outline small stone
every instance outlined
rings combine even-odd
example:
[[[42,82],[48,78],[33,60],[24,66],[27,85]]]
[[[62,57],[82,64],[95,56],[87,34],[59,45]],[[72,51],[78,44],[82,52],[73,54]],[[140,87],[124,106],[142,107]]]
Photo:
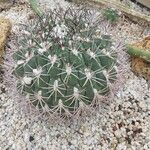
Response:
[[[130,132],[130,129],[126,128],[126,132]]]
[[[69,141],[68,140],[68,145],[71,146],[73,144]]]
[[[126,143],[124,142],[119,144],[118,145],[116,148],[116,150],[126,150],[127,148]]]
[[[121,138],[122,137],[121,132],[120,130],[116,130],[114,133],[117,138]]]
[[[29,140],[31,143],[34,139],[34,137],[32,136],[31,137],[30,135]]]

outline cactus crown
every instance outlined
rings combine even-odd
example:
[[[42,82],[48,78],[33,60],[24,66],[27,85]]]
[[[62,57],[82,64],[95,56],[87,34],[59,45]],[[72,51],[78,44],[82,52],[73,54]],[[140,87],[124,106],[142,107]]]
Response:
[[[89,106],[94,103],[96,98],[100,95],[105,95],[109,93],[110,88],[117,78],[117,70],[116,53],[113,47],[110,35],[101,35],[99,30],[97,24],[91,23],[88,17],[89,13],[87,9],[70,9],[66,11],[55,12],[53,11],[39,19],[36,23],[25,30],[24,34],[19,43],[20,45],[19,50],[14,53],[13,57],[16,63],[16,66],[14,72],[18,79],[18,88],[34,106],[41,111],[47,109],[52,113],[63,114],[74,114],[80,109],[84,108],[84,106]]]

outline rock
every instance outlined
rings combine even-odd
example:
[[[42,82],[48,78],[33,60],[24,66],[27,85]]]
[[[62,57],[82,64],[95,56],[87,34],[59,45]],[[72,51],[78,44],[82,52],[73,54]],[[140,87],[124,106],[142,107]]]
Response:
[[[15,0],[0,0],[0,11],[5,10],[3,9],[8,9],[13,5],[14,1]]]
[[[0,18],[0,63],[1,61],[1,60],[4,49],[5,43],[6,45],[7,38],[10,32],[11,28],[11,24],[9,20],[8,19]]]
[[[132,57],[131,60],[131,67],[134,73],[145,78],[146,80],[150,80],[150,62],[147,61],[141,58],[136,57]],[[132,45],[138,48],[140,48],[144,50],[145,48],[145,50],[149,50],[150,52],[150,36],[149,36],[145,38],[141,41],[139,41],[133,44]]]

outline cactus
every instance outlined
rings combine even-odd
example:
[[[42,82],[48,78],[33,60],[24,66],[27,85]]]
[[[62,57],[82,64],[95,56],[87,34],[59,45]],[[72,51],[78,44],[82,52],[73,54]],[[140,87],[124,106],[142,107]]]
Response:
[[[16,51],[13,56],[16,64],[14,71],[14,73],[18,79],[18,83],[17,86],[20,91],[26,98],[34,106],[40,111],[46,110],[51,113],[61,115],[67,114],[68,115],[75,115],[80,109],[84,109],[85,106],[94,106],[95,99],[98,99],[99,95],[108,95],[111,87],[115,82],[117,78],[117,55],[113,47],[112,41],[110,35],[101,35],[96,24],[90,24],[90,21],[87,16],[88,9],[76,10],[71,8],[65,11],[60,11],[54,12],[54,10],[47,15],[44,15],[30,26],[25,29],[24,34],[19,43],[19,51]]]
[[[132,56],[141,58],[149,62],[150,62],[150,51],[143,48],[142,50],[142,48],[138,48],[134,46],[130,45],[126,45],[127,51],[128,54]]]
[[[114,10],[110,8],[108,8],[104,10],[103,14],[106,19],[111,22],[113,22],[117,21],[117,20],[119,16],[117,10]]]
[[[43,13],[41,9],[39,8],[36,0],[29,0],[30,7],[31,7],[36,14],[40,17],[44,14]]]

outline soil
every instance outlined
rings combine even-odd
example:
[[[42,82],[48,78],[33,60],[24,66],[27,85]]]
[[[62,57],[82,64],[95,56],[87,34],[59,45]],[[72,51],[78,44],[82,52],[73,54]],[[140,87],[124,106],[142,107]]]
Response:
[[[132,69],[135,73],[136,74],[143,77],[147,80],[150,80],[150,62],[147,61],[141,58],[133,57],[131,59],[131,67]],[[141,41],[137,42],[134,44],[132,45],[138,48],[140,48],[144,50],[149,50],[150,52],[150,36],[149,36],[145,38]]]

